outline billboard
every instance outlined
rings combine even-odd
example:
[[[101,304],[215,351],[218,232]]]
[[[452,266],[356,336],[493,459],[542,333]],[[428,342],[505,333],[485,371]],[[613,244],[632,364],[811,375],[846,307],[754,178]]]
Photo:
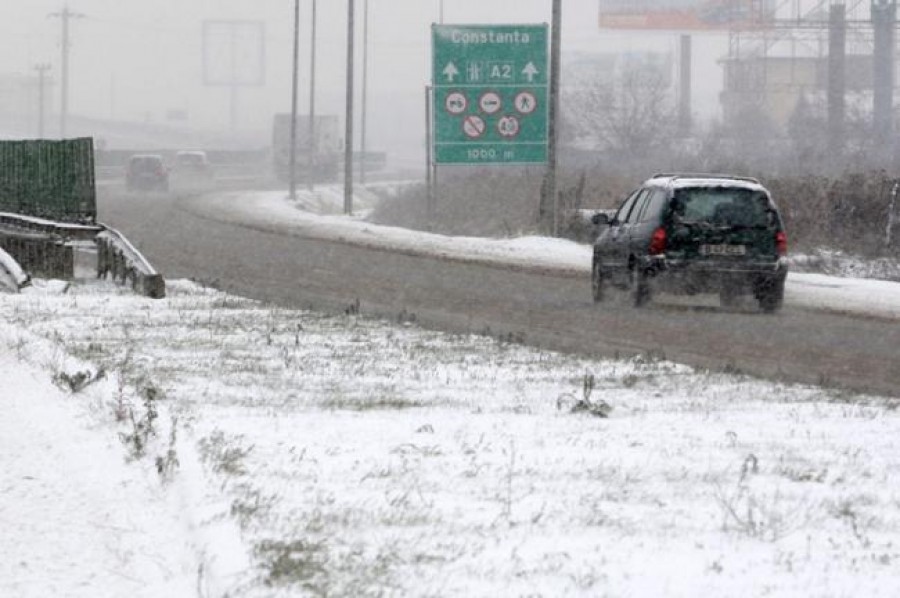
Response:
[[[765,28],[775,19],[776,0],[599,0],[599,24],[602,29],[694,31],[726,30],[732,28]]]

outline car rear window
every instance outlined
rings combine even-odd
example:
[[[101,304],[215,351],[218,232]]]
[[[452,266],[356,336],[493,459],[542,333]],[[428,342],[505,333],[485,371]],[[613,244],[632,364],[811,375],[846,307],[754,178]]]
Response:
[[[769,223],[769,200],[765,193],[756,190],[734,187],[698,187],[677,189],[674,196],[673,211],[682,222],[706,223],[719,226],[766,227]]]
[[[157,169],[161,164],[161,159],[154,157],[138,157],[131,160],[131,166],[133,170],[142,171],[151,171]]]

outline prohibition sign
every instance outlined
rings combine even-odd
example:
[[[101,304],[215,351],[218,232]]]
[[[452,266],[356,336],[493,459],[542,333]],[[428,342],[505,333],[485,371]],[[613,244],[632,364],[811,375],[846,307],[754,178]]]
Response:
[[[479,102],[480,109],[486,114],[491,115],[499,111],[502,106],[502,101],[498,93],[492,91],[488,91],[481,95]]]
[[[445,108],[451,115],[459,115],[466,111],[468,105],[468,101],[465,95],[460,92],[450,92],[445,99]]]
[[[485,121],[480,117],[476,115],[468,115],[463,121],[463,131],[469,138],[474,139],[480,138],[484,133],[486,129]]]
[[[516,95],[514,101],[514,106],[519,113],[525,115],[530,114],[536,110],[537,106],[537,100],[534,94],[524,90]]]
[[[503,137],[510,138],[517,136],[520,130],[520,124],[518,118],[514,116],[504,116],[498,121],[497,126],[498,133]]]

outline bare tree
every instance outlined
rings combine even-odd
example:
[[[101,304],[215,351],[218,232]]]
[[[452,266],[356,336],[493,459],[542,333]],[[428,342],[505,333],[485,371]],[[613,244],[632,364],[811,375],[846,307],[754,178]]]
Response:
[[[568,120],[575,128],[575,137],[583,141],[595,143],[604,149],[611,150],[625,158],[635,158],[644,157],[671,142],[676,129],[675,109],[673,104],[670,84],[665,70],[658,65],[645,62],[639,62],[621,70],[619,76],[605,80],[595,77],[582,79],[568,92],[567,105],[569,109]]]

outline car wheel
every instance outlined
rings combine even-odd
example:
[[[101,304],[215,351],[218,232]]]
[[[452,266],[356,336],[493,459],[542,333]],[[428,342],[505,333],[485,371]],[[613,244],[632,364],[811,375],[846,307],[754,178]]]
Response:
[[[592,266],[592,288],[593,302],[598,303],[604,299],[604,289],[605,283],[599,262],[595,259]]]
[[[651,296],[649,280],[649,273],[644,269],[635,264],[631,271],[631,289],[633,305],[638,308],[645,306],[649,301]]]
[[[757,292],[757,300],[762,311],[766,313],[773,313],[779,310],[783,304],[785,282],[784,278],[777,278],[763,281],[759,285]]]

